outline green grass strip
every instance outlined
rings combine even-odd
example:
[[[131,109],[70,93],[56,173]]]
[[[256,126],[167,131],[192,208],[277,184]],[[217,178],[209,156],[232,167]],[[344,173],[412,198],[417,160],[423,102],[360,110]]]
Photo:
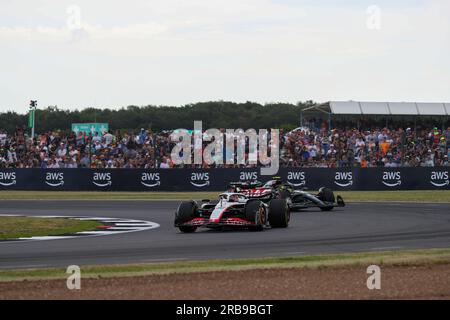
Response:
[[[224,271],[275,268],[330,268],[362,265],[366,266],[373,264],[384,266],[392,265],[409,266],[425,265],[450,263],[450,249],[430,249],[426,250],[417,250],[361,253],[317,255],[250,259],[215,260],[201,261],[184,261],[165,263],[155,263],[120,265],[80,266],[82,278],[95,278],[139,276],[158,274],[185,273],[217,271]],[[46,269],[4,270],[0,271],[0,281],[13,281],[47,279],[62,279],[68,276],[64,268],[51,268]]]
[[[87,231],[96,229],[101,223],[94,221],[82,221],[74,219],[62,218],[52,218],[30,217],[0,216],[0,240],[25,237],[42,236],[55,236],[79,232],[82,231]]]

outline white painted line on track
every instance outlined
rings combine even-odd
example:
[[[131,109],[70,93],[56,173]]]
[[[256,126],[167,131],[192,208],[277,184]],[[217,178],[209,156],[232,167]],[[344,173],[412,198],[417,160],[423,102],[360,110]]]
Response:
[[[147,226],[138,227],[134,226],[131,226],[127,227],[123,226],[121,227],[112,227],[105,229],[108,230],[128,230],[132,229],[137,230],[146,230],[150,228]]]
[[[79,232],[76,234],[85,235],[103,235],[118,234],[118,232],[110,231],[81,231],[83,232]]]
[[[31,237],[17,238],[20,240],[58,240],[62,239],[75,238],[75,236],[34,236],[36,237]]]
[[[92,219],[95,220],[101,220],[110,223],[145,223],[147,222],[142,220],[124,219],[116,219],[118,218],[110,219],[105,219],[99,218],[97,219]],[[83,219],[86,220],[91,220],[89,219]]]
[[[137,227],[141,226],[142,227],[149,226],[152,224],[142,223],[115,223],[116,226],[137,226]],[[108,222],[110,222],[109,220]]]
[[[110,222],[114,222],[111,220],[117,220],[117,218],[110,218],[94,217],[80,217],[76,219],[78,220],[82,220],[80,221],[89,220],[101,220],[107,222],[105,221]],[[124,220],[120,220],[118,221],[122,221]],[[128,219],[124,219],[127,220],[128,222]]]

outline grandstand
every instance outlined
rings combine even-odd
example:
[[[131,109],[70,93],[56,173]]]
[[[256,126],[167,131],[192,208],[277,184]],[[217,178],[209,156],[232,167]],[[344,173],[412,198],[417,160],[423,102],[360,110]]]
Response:
[[[327,103],[316,105],[310,108],[321,109],[331,114],[348,115],[393,115],[428,116],[446,116],[450,115],[450,103],[435,103],[401,102],[369,102],[349,101],[345,102],[341,101],[332,101]]]
[[[341,126],[343,122],[353,122],[359,129],[364,122],[370,121],[374,124],[382,125],[388,128],[390,122],[397,127],[401,125],[413,127],[415,132],[419,124],[432,122],[434,126],[438,125],[444,131],[450,124],[450,103],[392,102],[375,102],[353,101],[331,101],[325,103],[303,108],[301,112],[301,125],[303,125],[305,117],[316,117],[327,120],[330,130],[334,121],[340,122]]]

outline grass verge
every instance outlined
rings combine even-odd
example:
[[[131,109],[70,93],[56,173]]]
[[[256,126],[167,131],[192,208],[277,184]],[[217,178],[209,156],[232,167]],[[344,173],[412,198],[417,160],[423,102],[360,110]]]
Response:
[[[53,191],[0,191],[0,200],[174,200],[197,199],[216,199],[220,192],[69,192],[61,191],[57,192]],[[346,202],[376,201],[426,202],[450,203],[450,190],[430,190],[428,191],[344,191],[335,193],[342,195]]]
[[[65,218],[50,218],[30,217],[0,216],[0,239],[2,240],[14,238],[38,236],[55,236],[73,233],[83,231],[95,230],[101,223],[94,221],[83,221]]]
[[[276,268],[327,268],[373,264],[385,266],[390,265],[412,266],[442,264],[450,264],[450,249],[430,249],[426,250],[418,250],[362,253],[284,257],[263,258],[255,259],[214,260],[204,261],[159,263],[120,265],[86,266],[81,266],[82,278],[98,278],[117,277],[140,276],[156,274],[186,273],[216,271],[223,271]],[[62,279],[67,277],[66,270],[62,268],[51,268],[47,269],[0,270],[0,281],[16,281],[50,279]]]

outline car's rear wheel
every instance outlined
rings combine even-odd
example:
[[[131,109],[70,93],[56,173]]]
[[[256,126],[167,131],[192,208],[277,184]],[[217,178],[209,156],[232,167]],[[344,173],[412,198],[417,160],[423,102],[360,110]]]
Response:
[[[319,199],[320,200],[326,203],[331,203],[333,204],[335,201],[335,197],[334,193],[331,189],[322,187],[322,188],[319,189],[319,192],[317,196]],[[332,205],[329,206],[324,206],[319,208],[323,211],[329,211],[333,210],[334,206]]]
[[[249,228],[252,230],[257,231],[262,231],[264,228],[265,223],[266,225],[266,217],[264,208],[262,202],[258,200],[252,200],[247,202],[245,208],[245,212],[246,220],[250,221],[255,223],[255,225]]]
[[[181,203],[178,208],[175,215],[175,225],[180,225],[189,221],[195,218],[196,217],[197,205],[194,201],[187,201]],[[193,226],[179,226],[179,230],[185,233],[189,233],[194,232],[196,231],[197,227]]]
[[[290,210],[285,199],[273,199],[269,204],[269,221],[270,225],[274,228],[284,228],[288,227],[289,222],[290,218]]]
[[[334,203],[335,201],[335,197],[334,193],[331,189],[322,187],[322,188],[319,189],[319,194],[318,192],[317,196],[321,201],[326,202]]]

